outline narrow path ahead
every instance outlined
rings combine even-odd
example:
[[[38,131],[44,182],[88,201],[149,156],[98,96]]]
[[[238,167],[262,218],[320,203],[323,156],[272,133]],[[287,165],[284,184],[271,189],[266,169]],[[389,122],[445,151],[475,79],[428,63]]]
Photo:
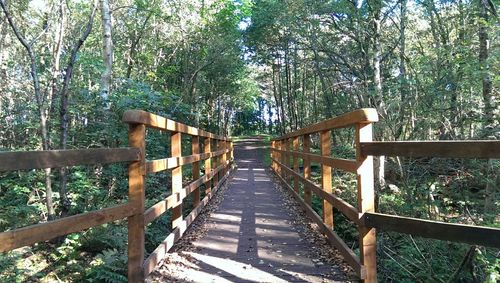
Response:
[[[205,224],[194,228],[176,250],[166,260],[153,277],[153,281],[202,282],[322,282],[345,281],[345,276],[338,267],[323,263],[311,252],[317,248],[312,240],[307,241],[298,232],[301,228],[297,226],[284,202],[283,193],[277,189],[262,161],[265,153],[262,141],[258,138],[252,138],[235,143],[235,158],[238,167],[223,194],[223,199],[210,215]],[[200,233],[204,234],[200,237],[196,237]]]

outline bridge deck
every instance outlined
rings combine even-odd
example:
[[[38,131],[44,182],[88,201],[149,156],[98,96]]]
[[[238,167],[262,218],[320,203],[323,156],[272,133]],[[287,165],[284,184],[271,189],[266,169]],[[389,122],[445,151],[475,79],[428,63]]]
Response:
[[[283,200],[287,199],[280,190],[276,189],[269,172],[262,162],[264,152],[258,139],[249,139],[236,143],[235,154],[238,169],[230,180],[228,186],[222,193],[223,197],[203,225],[195,223],[184,239],[174,247],[175,252],[169,255],[150,279],[155,282],[323,282],[346,281],[346,277],[338,265],[333,265],[318,254],[335,253],[322,242],[319,235],[313,236],[313,231],[305,225],[297,225],[298,218],[297,211],[290,211]]]

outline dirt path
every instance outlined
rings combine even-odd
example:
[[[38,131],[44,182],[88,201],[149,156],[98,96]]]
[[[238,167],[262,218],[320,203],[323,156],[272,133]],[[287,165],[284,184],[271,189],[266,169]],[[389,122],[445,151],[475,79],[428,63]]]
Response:
[[[235,143],[235,157],[238,168],[219,197],[212,206],[212,212],[207,215],[204,223],[198,224],[180,241],[151,278],[155,282],[325,282],[346,281],[345,273],[325,255],[325,243],[317,233],[311,230],[294,208],[298,208],[282,190],[278,189],[268,170],[262,163],[265,152],[263,148],[264,143],[258,138],[251,138]]]

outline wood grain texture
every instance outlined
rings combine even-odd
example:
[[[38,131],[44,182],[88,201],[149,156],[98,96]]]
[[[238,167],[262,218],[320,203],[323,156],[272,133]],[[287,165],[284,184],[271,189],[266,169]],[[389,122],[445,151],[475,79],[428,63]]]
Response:
[[[128,169],[129,193],[129,202],[132,206],[135,213],[128,218],[128,278],[129,282],[143,282],[142,264],[145,254],[144,210],[145,194],[145,182],[144,178],[145,174],[145,126],[134,124],[129,126],[129,146],[139,148],[141,159],[137,161],[130,163]]]
[[[332,168],[325,164],[321,164],[321,174],[322,190],[327,193],[332,193]],[[331,153],[331,131],[322,131],[320,134],[320,145],[321,155],[324,156],[330,157]],[[334,225],[333,220],[333,207],[328,201],[324,199],[323,202],[323,221],[328,228],[333,229]]]
[[[356,158],[359,165],[357,173],[357,191],[358,211],[361,213],[370,212],[374,212],[375,206],[374,175],[373,156],[364,155],[361,149],[361,142],[372,142],[373,128],[372,124],[358,124],[356,127],[356,138],[355,142],[356,150]],[[360,253],[360,259],[366,270],[366,282],[377,282],[376,257],[376,232],[374,228],[358,225]]]
[[[177,122],[145,111],[139,110],[128,110],[123,114],[122,121],[126,123],[133,124],[143,124],[149,127],[161,130],[169,131],[174,132],[178,132],[194,136],[198,136],[221,140],[229,140],[225,137],[216,135],[209,132]]]
[[[379,142],[365,142],[361,143],[361,150],[364,155],[369,155],[378,156],[382,155],[387,156],[425,157],[463,158],[489,158],[500,159],[500,141],[470,140],[472,141],[397,141],[391,142],[387,141]]]
[[[449,223],[406,217],[369,212],[363,214],[363,220],[366,226],[381,229],[387,231],[391,231],[423,237],[448,241],[468,243],[467,244],[484,246],[496,248],[500,248],[500,229],[496,228]]]
[[[293,146],[293,150],[296,151],[300,150],[299,149],[299,137],[297,136],[292,139]],[[298,158],[297,156],[292,156],[293,158],[293,170],[298,173],[299,173]],[[299,180],[297,176],[294,176],[294,188],[295,192],[299,193]]]
[[[322,131],[351,126],[353,126],[358,123],[370,123],[378,121],[378,115],[376,109],[370,108],[363,108],[339,116],[331,119],[322,121],[318,123],[308,126],[293,132],[287,134],[273,140],[281,140],[297,136],[301,136],[307,134],[317,133]]]
[[[103,164],[120,162],[135,161],[140,160],[140,150],[136,148],[100,148],[96,149],[59,150],[41,151],[13,152],[0,152],[0,171],[53,168],[82,165]]]
[[[128,204],[124,204],[116,206],[67,217],[14,230],[0,233],[0,253],[39,242],[50,240],[57,237],[84,230],[89,228],[125,218],[136,213],[132,205]]]

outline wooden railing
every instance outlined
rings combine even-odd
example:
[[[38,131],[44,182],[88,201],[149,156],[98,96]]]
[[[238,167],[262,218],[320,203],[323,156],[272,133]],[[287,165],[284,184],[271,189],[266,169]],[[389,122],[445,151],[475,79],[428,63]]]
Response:
[[[375,206],[373,155],[395,156],[417,156],[465,158],[500,158],[500,141],[450,141],[422,142],[372,142],[372,123],[379,121],[376,109],[360,109],[341,116],[309,126],[275,139],[271,141],[271,167],[277,176],[292,193],[311,218],[343,256],[345,261],[352,267],[358,276],[366,282],[377,282],[376,261],[376,228],[431,238],[500,248],[500,229],[449,223],[375,213]],[[332,129],[355,127],[355,137],[356,159],[352,160],[331,157],[331,143]],[[332,193],[332,168],[357,174],[357,203],[355,207]],[[357,226],[359,234],[359,258],[334,231],[333,214],[333,207],[338,210]],[[321,186],[311,181],[311,162],[321,163]],[[323,200],[323,215],[319,216],[312,208],[311,197],[312,192]],[[311,154],[311,134],[319,133],[320,154]],[[303,174],[299,172],[298,158],[303,159]],[[303,183],[304,197],[300,197],[300,188],[299,183]],[[302,150],[298,151],[300,139],[302,143]]]
[[[128,218],[128,282],[142,282],[146,276],[150,274],[159,261],[183,234],[215,192],[226,179],[233,167],[233,143],[229,139],[152,114],[142,111],[132,110],[124,113],[123,121],[129,124],[129,147],[124,148],[37,151],[25,152],[8,152],[0,153],[0,171],[52,168],[70,166],[130,162],[128,171],[129,185],[128,203],[80,214],[0,233],[0,253],[24,246],[29,245],[125,218]],[[148,174],[172,169],[172,193],[168,197],[145,210],[145,179]],[[172,224],[174,229],[145,261],[145,226],[170,209],[172,209]],[[146,135],[146,128],[151,128],[171,133],[171,158],[145,161]],[[181,142],[183,133],[191,136],[192,154],[188,156],[181,156]],[[193,181],[184,187],[182,183],[182,165],[192,164]],[[182,200],[193,193],[193,209],[186,218],[182,218]],[[205,198],[200,200],[200,187],[205,184]],[[204,175],[200,177],[200,164],[204,160]],[[203,139],[203,153],[200,152],[201,139]]]

